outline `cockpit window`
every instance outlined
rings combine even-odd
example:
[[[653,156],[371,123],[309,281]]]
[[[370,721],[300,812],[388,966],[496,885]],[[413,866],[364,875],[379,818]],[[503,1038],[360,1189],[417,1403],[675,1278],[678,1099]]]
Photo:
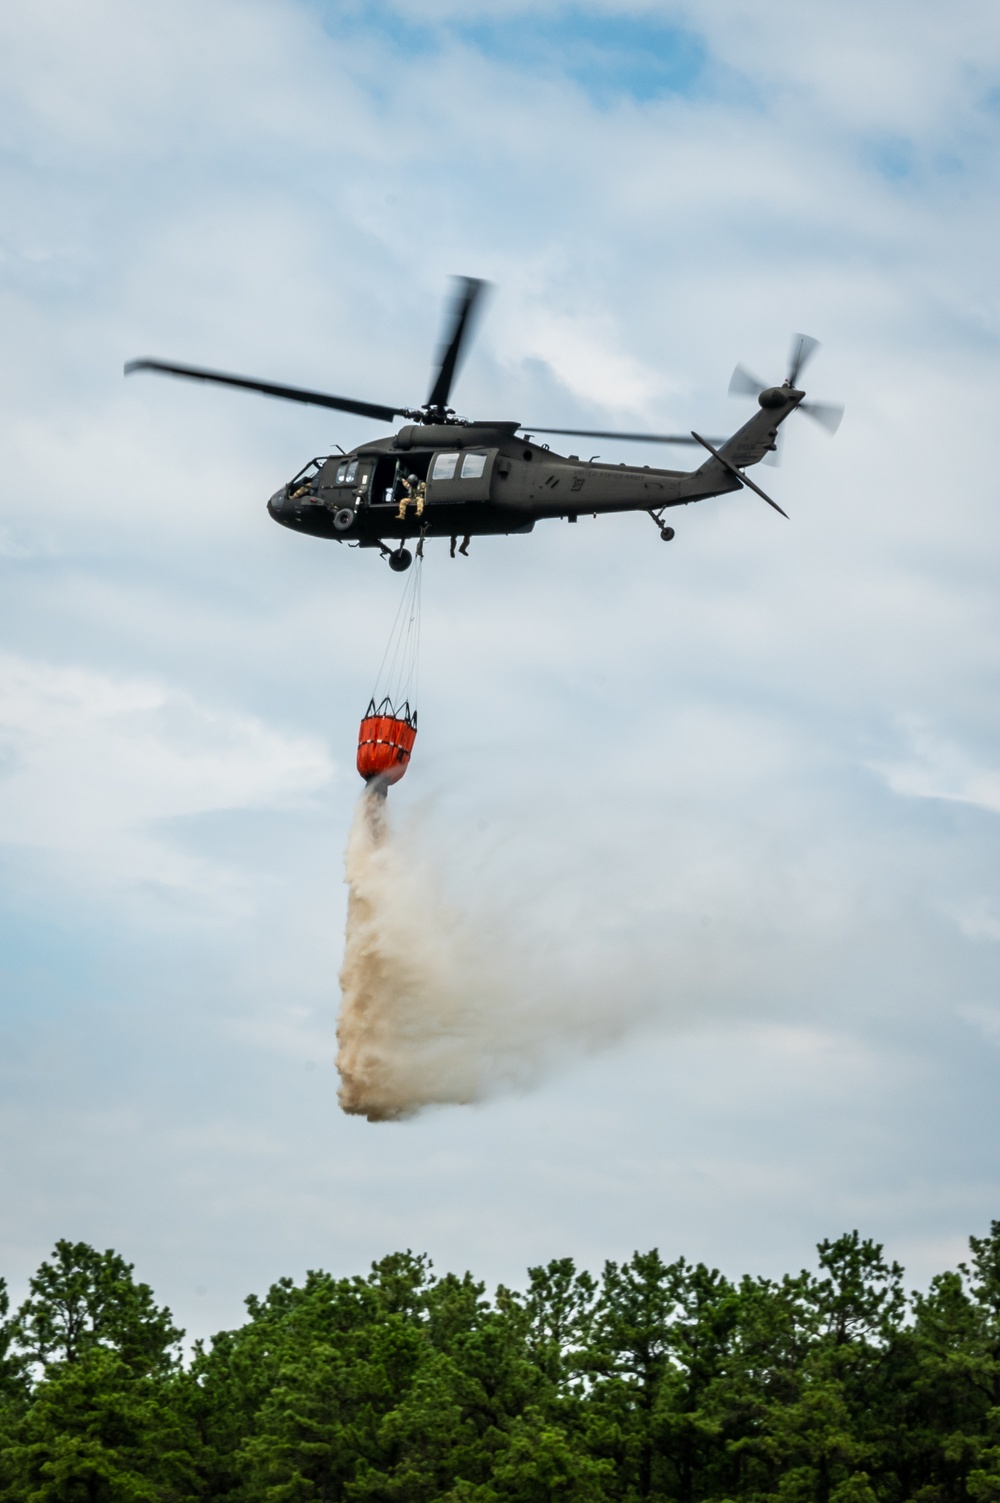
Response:
[[[463,459],[461,471],[462,478],[475,479],[483,476],[487,457],[485,453],[470,452],[465,455]]]
[[[459,454],[455,451],[439,453],[435,456],[431,473],[431,478],[437,480],[450,479],[455,477]]]
[[[349,461],[343,461],[338,467],[336,474],[336,484],[342,484],[349,483],[354,480],[358,465],[357,459]]]

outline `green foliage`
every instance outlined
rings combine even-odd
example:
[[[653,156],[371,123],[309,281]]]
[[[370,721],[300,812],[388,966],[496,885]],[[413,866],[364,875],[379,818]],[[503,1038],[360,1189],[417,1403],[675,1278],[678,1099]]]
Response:
[[[19,1397],[25,1390],[25,1359],[17,1352],[18,1325],[10,1316],[10,1304],[6,1281],[0,1277],[0,1408]]]
[[[32,1503],[149,1503],[189,1496],[195,1479],[191,1439],[175,1404],[170,1403],[170,1382],[139,1375],[112,1350],[94,1346],[71,1361],[49,1369],[0,1455],[0,1469],[6,1497],[30,1499]]]
[[[530,1270],[524,1292],[500,1288],[493,1299],[470,1274],[437,1276],[426,1258],[406,1252],[383,1258],[362,1278],[310,1272],[300,1285],[286,1279],[247,1301],[247,1320],[179,1361],[173,1320],[117,1254],[62,1241],[31,1281],[29,1297],[14,1316],[0,1281],[0,1501],[6,1503],[534,1503],[1000,1503],[1000,1221],[971,1241],[969,1261],[907,1297],[901,1269],[855,1232],[819,1244],[817,1272],[735,1283],[703,1264],[666,1263],[655,1249],[606,1266],[598,1280],[567,1257]]]
[[[96,1347],[111,1349],[136,1372],[153,1372],[170,1368],[174,1359],[173,1351],[183,1334],[173,1326],[169,1310],[156,1308],[150,1288],[133,1280],[132,1267],[111,1250],[101,1254],[87,1245],[60,1240],[56,1245],[52,1261],[43,1263],[30,1282],[31,1295],[18,1312],[16,1327],[18,1340],[29,1361],[47,1367],[53,1363],[72,1363]]]
[[[3,1497],[40,1503],[114,1503],[127,1500],[166,1500],[190,1496],[195,1479],[194,1446],[176,1390],[184,1383],[175,1350],[182,1334],[174,1327],[168,1310],[156,1308],[150,1288],[133,1280],[131,1267],[113,1252],[99,1253],[85,1244],[61,1241],[30,1282],[30,1297],[10,1320],[5,1288],[0,1299],[0,1395],[6,1399],[0,1411],[0,1476]]]

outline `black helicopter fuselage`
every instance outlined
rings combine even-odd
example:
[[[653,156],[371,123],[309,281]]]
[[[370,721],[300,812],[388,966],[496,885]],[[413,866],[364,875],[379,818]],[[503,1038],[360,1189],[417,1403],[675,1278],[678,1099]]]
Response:
[[[735,472],[757,462],[774,447],[777,427],[802,400],[803,392],[785,386],[761,393],[759,411],[695,471],[653,468],[561,455],[520,435],[516,423],[415,423],[402,428],[397,434],[360,445],[348,453],[314,459],[267,502],[270,515],[282,525],[309,535],[384,549],[386,539],[529,533],[538,520],[627,511],[651,512],[658,521],[660,511],[738,489],[749,481]]]
[[[782,515],[787,515],[745,471],[775,449],[779,426],[797,407],[834,433],[844,409],[838,404],[806,403],[797,378],[819,344],[809,336],[795,335],[785,383],[767,388],[740,365],[730,381],[730,394],[756,396],[760,410],[729,439],[710,441],[698,435],[529,427],[511,422],[470,422],[457,417],[448,403],[456,371],[487,284],[478,278],[458,278],[426,401],[421,408],[388,405],[175,362],[144,358],[127,362],[124,372],[148,371],[246,391],[387,423],[403,416],[409,423],[396,433],[336,455],[315,458],[269,499],[268,510],[277,523],[302,533],[381,550],[394,570],[407,569],[413,557],[403,545],[409,539],[528,533],[540,519],[629,511],[649,512],[666,541],[675,535],[663,519],[667,509],[747,487]],[[709,455],[693,472],[558,455],[534,437],[554,433],[591,440],[694,445]]]

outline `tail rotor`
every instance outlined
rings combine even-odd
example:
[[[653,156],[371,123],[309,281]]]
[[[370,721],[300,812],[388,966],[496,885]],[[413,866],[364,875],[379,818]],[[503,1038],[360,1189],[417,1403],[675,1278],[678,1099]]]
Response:
[[[785,384],[793,388],[797,387],[798,377],[820,346],[820,342],[811,336],[800,334],[793,336],[789,362],[789,371]]]
[[[799,404],[798,410],[804,413],[827,430],[832,435],[836,433],[840,425],[845,410],[843,404],[805,401]]]
[[[819,348],[821,343],[810,335],[796,334],[792,339],[789,360],[788,374],[783,384],[785,388],[797,389],[800,376]],[[843,404],[802,400],[796,410],[805,414],[832,435],[838,431],[844,412]],[[758,399],[767,388],[767,384],[741,364],[737,364],[728,387],[730,396],[749,396]],[[763,462],[773,465],[779,464],[780,452],[777,447]]]
[[[750,396],[757,398],[767,385],[741,364],[737,364],[732,376],[728,390],[730,396]]]

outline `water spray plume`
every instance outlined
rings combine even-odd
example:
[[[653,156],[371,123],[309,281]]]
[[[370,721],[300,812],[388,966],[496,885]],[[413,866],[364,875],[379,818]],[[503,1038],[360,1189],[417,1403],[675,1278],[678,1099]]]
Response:
[[[360,727],[357,770],[367,780],[349,835],[345,862],[349,896],[338,1027],[339,1102],[344,1112],[374,1121],[400,1120],[432,1105],[469,1104],[501,1091],[529,1087],[559,1058],[603,1045],[626,1030],[644,1008],[638,1000],[622,1001],[620,966],[602,987],[592,964],[582,972],[567,953],[546,973],[547,947],[532,944],[525,923],[499,913],[495,892],[480,914],[467,910],[476,892],[464,886],[462,911],[447,902],[438,872],[456,873],[458,848],[436,866],[412,836],[393,834],[388,821],[386,792],[406,771],[416,732],[416,678],[419,633],[420,559],[401,601],[371,703]]]
[[[340,977],[342,1002],[337,1031],[341,1108],[374,1122],[403,1119],[433,1105],[467,1105],[507,1091],[529,1089],[561,1061],[606,1046],[634,1026],[646,1009],[638,991],[630,998],[613,979],[589,958],[547,951],[515,913],[501,911],[492,883],[485,905],[477,906],[476,884],[464,885],[461,908],[447,900],[437,872],[455,866],[452,854],[429,855],[426,820],[399,834],[389,826],[387,802],[374,781],[360,797],[347,845],[346,872],[349,894],[345,951]]]
[[[397,1119],[434,1103],[465,1103],[480,1094],[469,1039],[468,976],[464,974],[462,947],[454,918],[426,882],[426,874],[406,859],[390,839],[383,785],[375,780],[359,799],[346,850],[346,873],[349,895],[345,950],[340,979],[343,1000],[338,1026],[339,1101],[344,1111],[376,1121]]]

